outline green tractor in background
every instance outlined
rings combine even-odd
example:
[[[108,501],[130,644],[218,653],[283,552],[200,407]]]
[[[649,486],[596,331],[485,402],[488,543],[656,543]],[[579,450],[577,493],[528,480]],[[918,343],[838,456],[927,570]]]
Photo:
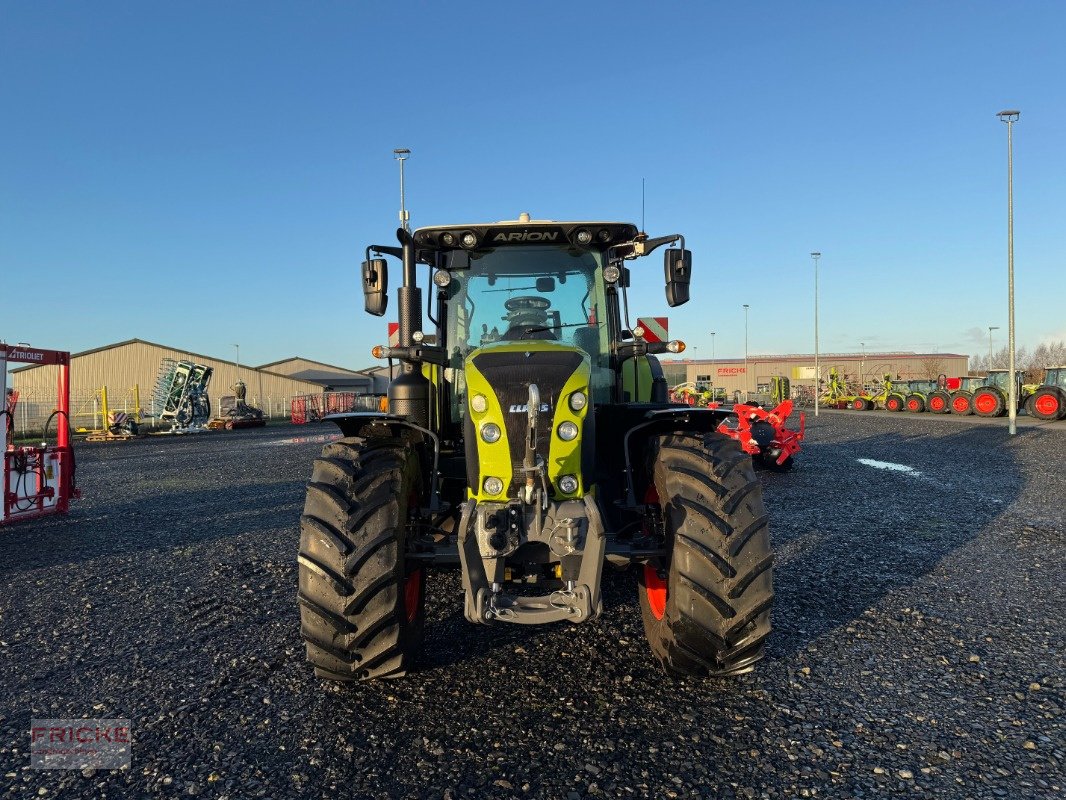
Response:
[[[986,383],[986,376],[967,376],[959,378],[959,386],[950,393],[950,412],[957,415],[970,415],[974,413],[972,403],[974,392]]]
[[[1051,421],[1066,418],[1066,366],[1047,368],[1042,384],[1035,388],[1028,402],[1027,408],[1030,414],[1040,419]]]
[[[374,347],[376,357],[400,360],[401,370],[388,389],[388,412],[356,412],[330,416],[344,437],[325,446],[313,469],[301,523],[298,598],[307,657],[322,678],[347,681],[403,676],[414,665],[424,636],[427,570],[459,567],[465,618],[475,624],[585,623],[602,613],[601,574],[605,565],[637,568],[636,588],[649,647],[669,674],[728,677],[748,672],[761,657],[770,626],[772,560],[766,511],[750,457],[717,428],[733,412],[670,403],[657,353],[683,351],[683,342],[646,342],[628,321],[629,262],[664,246],[665,296],[670,307],[688,302],[692,260],[680,234],[650,239],[630,223],[534,221],[525,213],[514,221],[397,230],[399,246],[368,246],[362,274],[366,311],[380,317],[387,307],[387,256],[400,259],[403,279],[399,291],[399,347]],[[427,304],[416,279],[420,264],[426,268]]]
[[[904,399],[904,408],[911,413],[920,413],[927,410],[929,398],[940,386],[939,380],[921,380],[910,380],[906,382],[906,393]]]
[[[971,404],[974,413],[978,416],[991,418],[1005,416],[1008,412],[1010,382],[1008,369],[995,369],[988,372],[983,385],[973,392]],[[1026,410],[1033,414],[1029,404],[1038,386],[1030,384],[1023,384],[1023,373],[1019,369],[1016,373],[1016,394],[1018,411]]]
[[[856,396],[852,397],[850,402],[849,407],[855,410],[872,410],[885,407],[885,402],[890,394],[893,392],[893,383],[890,374],[883,374],[879,389],[875,392],[865,391]]]

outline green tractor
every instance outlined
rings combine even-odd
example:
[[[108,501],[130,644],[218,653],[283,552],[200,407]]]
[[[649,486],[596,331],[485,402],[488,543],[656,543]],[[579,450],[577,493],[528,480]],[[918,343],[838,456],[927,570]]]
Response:
[[[458,568],[462,576],[464,616],[475,624],[585,623],[602,614],[601,575],[605,565],[636,568],[636,588],[650,650],[670,674],[720,677],[747,673],[761,657],[770,628],[772,561],[766,511],[751,460],[735,440],[715,430],[733,412],[671,403],[657,354],[684,350],[683,342],[647,342],[628,319],[629,262],[664,245],[665,295],[670,307],[688,302],[692,260],[680,234],[650,239],[630,223],[535,221],[525,214],[513,221],[397,230],[399,246],[370,245],[362,270],[366,312],[381,316],[387,304],[387,255],[402,262],[398,347],[374,347],[376,357],[398,359],[402,370],[388,388],[388,411],[331,415],[344,437],[326,446],[314,464],[301,523],[298,598],[307,657],[322,679],[349,681],[403,676],[415,663],[424,637],[427,570]],[[427,304],[415,278],[426,267]],[[423,330],[423,307],[431,327]]]
[[[950,392],[950,412],[957,415],[970,415],[974,414],[972,402],[974,392],[986,383],[986,376],[966,376],[959,378],[959,386]]]
[[[1010,385],[1009,370],[1003,369],[989,370],[983,384],[973,392],[971,404],[974,414],[983,417],[1000,417],[1008,414],[1009,392]],[[1016,370],[1016,388],[1017,410],[1028,410],[1032,413],[1030,404],[1036,386],[1023,384],[1023,371]]]
[[[1027,409],[1031,415],[1039,419],[1052,421],[1066,418],[1066,366],[1047,368],[1043,383],[1034,390],[1027,403]]]
[[[893,391],[893,385],[890,374],[884,374],[881,383],[880,388],[875,392],[871,392],[867,390],[851,398],[849,403],[849,407],[855,410],[873,410],[879,407],[885,407],[885,403],[888,397]]]
[[[920,413],[927,410],[929,398],[939,387],[939,380],[911,380],[906,382],[906,394],[904,400],[904,408],[911,413]]]

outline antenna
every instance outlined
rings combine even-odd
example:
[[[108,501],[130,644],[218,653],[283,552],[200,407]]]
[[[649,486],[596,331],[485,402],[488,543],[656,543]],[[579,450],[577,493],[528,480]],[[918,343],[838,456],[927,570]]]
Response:
[[[646,232],[645,223],[645,179],[646,178],[642,177],[642,191],[641,195],[642,201],[641,226],[641,231],[642,233]]]
[[[409,232],[409,213],[406,209],[405,204],[404,162],[410,155],[411,151],[406,148],[398,148],[393,150],[395,160],[399,161],[400,167],[400,198],[401,208],[399,214],[399,219],[403,230]]]

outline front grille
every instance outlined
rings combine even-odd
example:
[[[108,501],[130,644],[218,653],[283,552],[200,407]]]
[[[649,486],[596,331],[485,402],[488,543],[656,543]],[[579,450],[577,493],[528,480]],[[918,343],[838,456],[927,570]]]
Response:
[[[527,352],[483,353],[474,358],[473,363],[491,385],[502,409],[513,469],[512,495],[515,486],[524,482],[526,475],[521,469],[525,451],[525,440],[529,417],[524,409],[528,402],[530,384],[535,383],[539,390],[542,408],[546,403],[550,410],[541,412],[538,419],[537,452],[547,461],[554,424],[554,415],[562,388],[581,363],[583,355],[576,351],[531,351]],[[520,406],[524,410],[511,412],[512,406]]]

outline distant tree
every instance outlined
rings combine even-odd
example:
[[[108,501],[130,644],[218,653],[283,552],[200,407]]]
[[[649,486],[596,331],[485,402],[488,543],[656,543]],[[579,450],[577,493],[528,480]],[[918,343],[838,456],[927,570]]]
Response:
[[[922,378],[931,380],[936,379],[944,370],[944,364],[943,359],[938,356],[931,356],[924,359],[920,362],[920,367]]]
[[[1030,368],[1042,370],[1051,367],[1066,365],[1066,341],[1052,341],[1042,343],[1035,349],[1031,357]]]

